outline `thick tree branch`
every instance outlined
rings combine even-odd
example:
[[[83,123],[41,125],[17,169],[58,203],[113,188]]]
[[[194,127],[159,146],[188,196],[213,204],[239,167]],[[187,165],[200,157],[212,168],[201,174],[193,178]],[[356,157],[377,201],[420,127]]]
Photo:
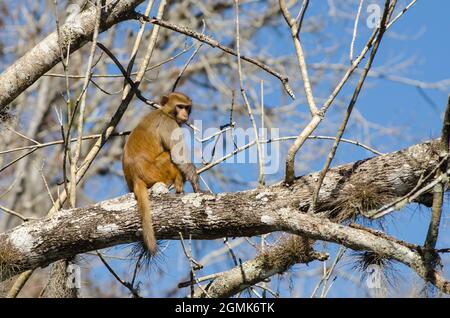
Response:
[[[196,239],[214,239],[224,237],[251,236],[276,231],[302,232],[311,221],[298,213],[298,211],[307,212],[318,173],[299,178],[289,189],[280,183],[264,189],[257,189],[234,193],[225,193],[217,195],[191,194],[183,196],[172,194],[152,198],[155,230],[158,239],[179,239],[179,231]],[[92,206],[63,211],[51,217],[33,222],[27,222],[7,232],[0,234],[0,263],[3,279],[11,275],[28,269],[47,265],[54,261],[89,251],[138,240],[140,236],[139,228],[140,224],[135,201],[131,193],[118,198],[101,202]],[[316,211],[322,216],[332,217],[334,220],[345,219],[365,209],[388,202],[402,196],[415,186],[421,176],[436,165],[439,156],[435,150],[439,142],[429,142],[413,146],[408,149],[334,168],[329,171],[321,189]],[[295,229],[287,227],[280,214],[291,214],[294,221],[302,220]],[[307,232],[308,236],[318,239],[332,239],[315,232]]]
[[[220,298],[229,297],[276,274],[284,272],[294,265],[300,263],[308,263],[315,260],[325,261],[328,257],[328,254],[315,252],[312,248],[311,241],[300,236],[290,235],[288,238],[283,240],[276,246],[267,251],[260,254],[253,259],[245,262],[225,272],[215,274],[211,283],[207,288],[207,295],[199,287],[193,296],[195,298]]]
[[[429,281],[444,293],[450,294],[450,282],[445,280],[441,273],[433,269],[429,269],[425,257],[425,251],[418,246],[397,240],[380,232],[364,228],[357,225],[353,227],[341,225],[322,218],[315,217],[308,214],[299,214],[287,209],[276,213],[278,217],[266,221],[270,223],[281,223],[285,231],[319,240],[337,243],[355,250],[366,250],[371,251],[383,258],[399,261],[412,269],[423,279]],[[295,255],[305,255],[303,259],[299,259],[298,264],[316,259],[322,259],[326,257],[316,252],[302,253],[293,253],[291,245],[285,248],[281,244],[274,249],[284,249],[284,253],[280,253],[276,250],[258,256],[253,260],[249,261],[222,274],[212,283],[207,291],[209,297],[227,297],[277,273],[281,273],[293,264],[293,260],[284,258]],[[194,297],[206,297],[201,291],[197,291]],[[288,243],[293,241],[288,239]]]
[[[2,110],[27,88],[59,62],[61,61],[61,56],[66,54],[67,52],[60,53],[60,48],[58,42],[58,36],[56,31],[54,31],[3,72],[0,76],[0,111]],[[70,42],[70,52],[72,53],[79,49],[88,41],[92,39],[95,27],[96,15],[96,10],[94,6],[81,12],[61,26],[62,42],[64,48],[67,48]],[[102,12],[100,28],[101,33],[116,24],[125,20],[130,19],[128,14],[134,10],[143,0],[122,0],[118,1],[112,1]]]
[[[302,214],[308,210],[318,173],[300,177],[290,188],[277,184],[267,188],[218,195],[190,194],[183,196],[171,194],[151,198],[157,239],[179,239],[179,231],[196,239],[214,239],[224,237],[253,236],[275,231],[284,231],[314,239],[335,242],[351,248],[371,250],[384,257],[397,260],[411,267],[421,276],[425,273],[421,253],[411,246],[368,231],[344,226],[319,217]],[[0,234],[0,265],[2,280],[31,268],[46,266],[56,260],[93,250],[135,241],[140,238],[140,224],[135,201],[131,193],[118,198],[101,202],[93,206],[63,211],[45,219],[25,223],[7,232]],[[320,193],[316,211],[322,216],[338,220],[403,196],[415,186],[421,176],[436,167],[439,156],[437,150],[439,141],[434,141],[416,145],[404,150],[332,168],[325,179]],[[448,284],[435,272],[433,281],[443,292],[448,292]],[[421,199],[421,203],[429,204],[428,200]]]

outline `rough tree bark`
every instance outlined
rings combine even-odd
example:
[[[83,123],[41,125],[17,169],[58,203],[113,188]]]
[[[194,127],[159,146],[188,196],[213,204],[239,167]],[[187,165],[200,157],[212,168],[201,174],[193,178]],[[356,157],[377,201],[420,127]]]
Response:
[[[180,232],[195,239],[214,239],[224,237],[252,236],[275,231],[284,231],[314,239],[335,242],[357,250],[370,250],[386,258],[397,260],[409,266],[423,277],[426,272],[420,247],[398,241],[385,235],[364,229],[341,225],[319,217],[301,213],[307,211],[318,173],[300,177],[290,188],[277,184],[266,188],[233,193],[225,193],[216,195],[196,194],[180,195],[170,194],[151,197],[157,239],[179,239]],[[101,202],[92,206],[63,211],[51,217],[36,221],[28,222],[0,235],[0,267],[2,281],[27,269],[45,266],[59,259],[68,258],[80,253],[138,240],[140,236],[140,224],[135,201],[131,193],[117,198]],[[415,187],[421,175],[426,175],[436,166],[438,158],[436,141],[416,145],[404,150],[332,168],[324,181],[317,206],[319,216],[336,219],[358,214],[362,211],[379,207],[406,194]],[[436,271],[432,283],[448,294],[450,286]],[[420,203],[429,204],[427,197],[422,197]]]
[[[0,112],[21,93],[54,66],[61,61],[61,55],[58,40],[58,36],[57,31],[54,31],[3,72],[0,76]],[[62,37],[61,41],[64,48],[63,54],[66,55],[66,49],[70,42],[70,53],[74,52],[83,46],[86,42],[91,40],[94,32],[96,16],[96,9],[92,7],[81,12],[61,26],[60,30]],[[144,0],[122,0],[113,2],[102,10],[100,32],[104,31],[116,24],[130,18],[128,15]]]

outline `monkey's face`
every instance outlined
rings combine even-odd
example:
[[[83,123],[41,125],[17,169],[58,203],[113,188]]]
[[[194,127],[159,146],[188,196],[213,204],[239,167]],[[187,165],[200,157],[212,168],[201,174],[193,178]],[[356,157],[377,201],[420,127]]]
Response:
[[[175,119],[178,125],[182,125],[188,121],[190,113],[191,113],[192,103],[191,99],[187,96],[181,93],[173,92],[166,96],[162,96],[161,102],[162,106],[162,110],[168,114]]]
[[[177,104],[175,109],[176,113],[176,120],[179,125],[186,123],[188,121],[190,112],[191,112],[191,105],[189,104]]]

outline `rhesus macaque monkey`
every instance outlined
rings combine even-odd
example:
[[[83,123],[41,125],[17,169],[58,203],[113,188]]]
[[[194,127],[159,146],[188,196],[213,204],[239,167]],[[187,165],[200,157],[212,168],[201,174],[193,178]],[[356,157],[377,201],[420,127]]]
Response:
[[[127,184],[131,192],[134,192],[137,201],[142,223],[144,244],[152,256],[156,253],[157,247],[154,233],[149,199],[147,189],[159,182],[164,183],[167,187],[174,186],[177,193],[182,193],[185,180],[189,180],[195,192],[200,192],[198,177],[195,166],[186,159],[186,145],[178,127],[187,122],[191,111],[192,102],[189,97],[181,93],[173,92],[167,96],[163,96],[161,100],[161,108],[153,111],[144,117],[129,136],[124,149],[122,161],[124,174]]]

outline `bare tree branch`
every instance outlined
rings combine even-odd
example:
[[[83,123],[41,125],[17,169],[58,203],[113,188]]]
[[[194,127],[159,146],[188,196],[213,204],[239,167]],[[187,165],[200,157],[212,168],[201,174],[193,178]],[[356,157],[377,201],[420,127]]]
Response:
[[[58,36],[56,31],[54,31],[3,72],[0,76],[0,110],[2,110],[20,94],[54,66],[61,61],[61,56],[58,41]],[[81,12],[70,21],[61,26],[62,42],[65,49],[70,42],[70,53],[74,52],[83,46],[87,41],[91,40],[94,33],[96,16],[96,10],[94,6]],[[100,30],[102,32],[110,28],[114,25],[130,18],[128,14],[145,0],[122,0],[111,2],[102,12]],[[64,57],[67,52],[63,52]]]
[[[427,234],[424,245],[425,251],[425,260],[432,280],[433,270],[437,266],[437,261],[439,258],[435,249],[438,238],[440,221],[441,221],[442,209],[445,187],[448,180],[444,179],[442,181],[437,183],[433,188],[433,198],[431,218]],[[444,115],[442,131],[439,150],[439,159],[444,162],[439,167],[439,169],[436,174],[436,178],[444,176],[447,176],[448,163],[449,147],[450,125],[450,97],[449,95],[447,106]]]
[[[180,26],[169,22],[154,18],[150,18],[146,17],[139,13],[135,12],[134,14],[130,14],[136,19],[141,19],[151,23],[174,31],[196,39],[197,40],[207,44],[212,47],[216,47],[225,52],[232,55],[237,56],[237,52],[230,48],[223,45],[216,40],[204,34],[199,33],[188,28],[184,26]],[[288,82],[289,81],[288,77],[276,71],[272,68],[265,64],[253,58],[242,55],[241,54],[240,58],[246,61],[259,67],[268,73],[274,76],[280,80],[285,90],[292,99],[296,98]]]
[[[439,157],[434,150],[440,141],[434,141],[416,145],[404,150],[333,168],[327,174],[317,206],[318,216],[305,215],[311,200],[314,182],[318,178],[318,173],[305,176],[297,180],[290,189],[280,183],[267,188],[234,193],[226,193],[215,196],[195,193],[182,196],[173,194],[152,197],[156,234],[159,239],[179,239],[180,232],[195,239],[213,239],[223,237],[253,236],[275,231],[284,231],[314,239],[335,242],[353,249],[371,250],[384,257],[402,262],[410,267],[423,278],[426,272],[420,250],[413,245],[400,242],[385,235],[364,229],[347,227],[327,220],[323,217],[331,217],[335,220],[353,215],[366,208],[367,200],[372,205],[380,205],[403,195],[416,185],[421,175],[435,167]],[[50,217],[32,222],[28,222],[0,235],[0,264],[2,280],[31,268],[47,265],[55,260],[94,250],[138,240],[140,224],[133,195],[128,194],[118,198],[101,202],[93,206],[62,211]],[[429,280],[444,292],[449,292],[449,284],[434,270]],[[423,197],[419,202],[429,204]]]

